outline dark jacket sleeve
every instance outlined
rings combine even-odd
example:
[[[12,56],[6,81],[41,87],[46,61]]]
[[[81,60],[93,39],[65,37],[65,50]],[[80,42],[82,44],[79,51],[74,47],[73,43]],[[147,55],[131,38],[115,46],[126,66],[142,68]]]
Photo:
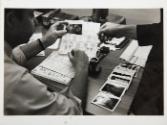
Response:
[[[163,9],[160,9],[160,16],[161,14],[160,19],[161,17],[160,22],[160,23],[149,24],[145,25],[137,25],[137,38],[139,42],[139,45],[148,45],[161,46],[163,41]]]
[[[156,24],[140,25],[137,26],[137,38],[139,42],[139,45],[152,45],[157,46],[158,43],[159,45],[158,41],[163,41],[159,39],[163,38],[162,37],[162,33],[163,35],[161,25],[163,24],[159,23],[156,23]]]

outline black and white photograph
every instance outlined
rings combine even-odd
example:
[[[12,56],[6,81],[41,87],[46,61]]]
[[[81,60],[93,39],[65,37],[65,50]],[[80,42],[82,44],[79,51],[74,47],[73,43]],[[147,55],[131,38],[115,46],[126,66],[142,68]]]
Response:
[[[107,81],[102,87],[100,90],[105,92],[110,93],[115,96],[117,97],[121,97],[125,92],[126,88],[122,86],[120,86],[111,81],[110,80],[111,83],[108,82],[110,81]]]
[[[82,24],[69,24],[71,25],[67,26],[67,32],[80,35],[81,33],[82,35]]]
[[[115,97],[106,93],[101,92],[99,93],[98,94],[93,100],[92,103],[103,108],[108,110],[112,112],[113,110],[114,112],[114,110],[118,104],[120,100],[118,99],[120,98],[115,98]]]
[[[58,8],[41,8],[7,7],[3,8],[4,14],[4,73],[3,115],[5,116],[22,115],[28,116],[35,115],[94,115],[106,115],[113,116],[118,115],[123,116],[136,115],[134,116],[147,115],[151,116],[153,115],[164,116],[164,80],[163,37],[163,17],[164,9],[162,8],[90,8]],[[137,77],[121,72],[113,72],[114,68],[122,63],[134,64],[140,69],[136,71]],[[124,37],[128,39],[120,49],[112,49],[112,44],[107,43],[108,39],[114,43],[116,38]],[[118,85],[105,83],[109,79],[115,83],[126,84],[129,88],[125,91],[126,87],[122,87]],[[106,94],[97,95],[100,91],[107,92],[114,95],[112,98]],[[100,108],[93,104],[92,99],[95,104],[102,106]],[[136,52],[132,51],[135,47],[137,48]],[[135,61],[130,61],[134,56]],[[102,35],[102,40],[98,37]],[[115,98],[120,96],[121,99]]]
[[[127,85],[129,85],[131,80],[131,78],[125,78],[125,77],[112,74],[109,76],[109,80],[115,81],[118,82],[123,83]]]
[[[166,67],[166,33],[167,1],[163,0],[140,1],[134,0],[102,0],[68,0],[46,0],[42,1],[38,0],[0,0],[0,39],[1,43],[0,48],[0,93],[0,125],[43,125],[47,124],[54,125],[83,125],[87,124],[94,125],[110,125],[114,124],[119,125],[139,125],[144,124],[159,125],[166,125],[167,121],[166,114]]]

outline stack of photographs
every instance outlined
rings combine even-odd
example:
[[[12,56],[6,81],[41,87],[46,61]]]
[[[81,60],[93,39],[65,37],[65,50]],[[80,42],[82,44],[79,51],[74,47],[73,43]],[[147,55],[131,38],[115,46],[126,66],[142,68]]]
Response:
[[[129,87],[134,76],[136,72],[135,68],[132,68],[135,66],[130,67],[130,68],[125,66],[125,64],[119,64],[119,65],[115,67],[105,82],[99,90],[100,91],[91,102],[91,103],[103,108],[109,111],[113,112],[116,108],[121,100],[122,96],[124,95],[126,91]]]

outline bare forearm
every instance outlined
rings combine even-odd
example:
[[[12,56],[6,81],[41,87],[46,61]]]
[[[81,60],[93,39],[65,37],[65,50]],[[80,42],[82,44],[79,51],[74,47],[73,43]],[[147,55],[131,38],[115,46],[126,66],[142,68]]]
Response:
[[[43,50],[43,49],[40,44],[38,40],[35,41],[30,43],[24,44],[26,45],[21,46],[21,49],[25,55],[27,59],[29,59],[34,56],[36,55]]]
[[[87,69],[82,69],[82,71],[76,74],[75,78],[71,81],[71,89],[75,96],[76,96],[82,100],[84,102],[85,102],[87,90],[88,78],[88,69],[86,68]]]

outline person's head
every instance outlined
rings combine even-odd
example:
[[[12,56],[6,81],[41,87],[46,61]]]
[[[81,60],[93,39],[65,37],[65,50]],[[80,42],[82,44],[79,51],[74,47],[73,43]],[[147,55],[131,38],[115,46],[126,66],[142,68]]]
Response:
[[[32,34],[34,31],[35,25],[35,21],[33,13],[33,10],[29,9],[5,9],[5,41],[7,41],[10,45],[12,48],[23,43],[28,42],[29,38]]]

